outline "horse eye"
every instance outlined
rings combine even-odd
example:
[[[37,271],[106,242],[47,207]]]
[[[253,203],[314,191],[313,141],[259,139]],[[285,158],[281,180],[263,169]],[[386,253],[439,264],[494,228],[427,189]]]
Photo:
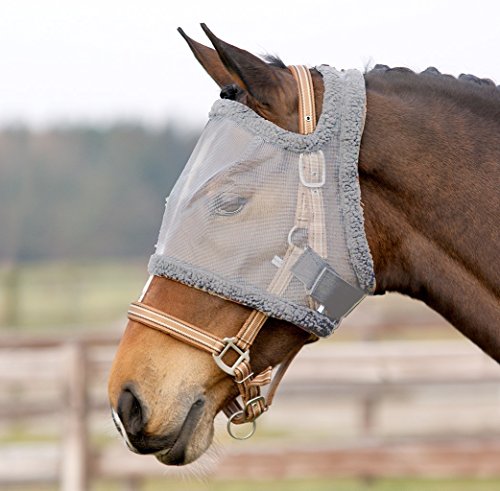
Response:
[[[214,205],[214,210],[217,215],[226,216],[238,214],[242,210],[246,203],[247,199],[238,195],[226,193],[227,194],[222,194],[216,197]]]

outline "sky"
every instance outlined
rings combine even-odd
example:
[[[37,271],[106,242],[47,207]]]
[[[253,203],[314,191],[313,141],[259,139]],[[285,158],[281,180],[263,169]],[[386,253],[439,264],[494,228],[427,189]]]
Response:
[[[0,126],[23,123],[36,127],[84,122],[106,124],[125,119],[159,126],[167,121],[202,126],[212,103],[218,97],[219,89],[196,61],[176,28],[181,25],[191,37],[209,44],[198,24],[204,21],[219,38],[257,54],[268,53],[280,55],[287,64],[329,64],[338,68],[363,68],[368,64],[382,63],[392,66],[405,66],[418,71],[432,65],[449,74],[471,73],[500,82],[500,3],[496,0],[373,1],[361,0],[254,1],[248,2],[180,0],[0,0]]]

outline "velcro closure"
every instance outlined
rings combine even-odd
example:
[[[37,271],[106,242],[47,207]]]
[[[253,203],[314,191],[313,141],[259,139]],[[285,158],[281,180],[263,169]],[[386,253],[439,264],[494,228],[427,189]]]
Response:
[[[366,295],[364,291],[351,285],[341,278],[329,264],[310,247],[306,247],[291,269],[292,274],[303,283],[307,294],[323,306],[326,310],[328,317],[339,320],[347,315]]]

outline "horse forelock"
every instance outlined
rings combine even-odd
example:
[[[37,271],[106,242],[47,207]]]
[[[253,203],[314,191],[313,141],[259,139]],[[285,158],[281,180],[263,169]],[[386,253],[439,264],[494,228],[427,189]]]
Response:
[[[287,67],[283,60],[278,56],[279,55],[266,53],[261,56],[263,60],[267,62],[270,65],[278,68],[282,68],[286,69]]]

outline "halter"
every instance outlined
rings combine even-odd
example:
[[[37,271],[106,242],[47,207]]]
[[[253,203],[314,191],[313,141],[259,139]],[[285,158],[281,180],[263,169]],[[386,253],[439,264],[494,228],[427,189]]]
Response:
[[[268,317],[263,313],[254,309],[250,314],[235,337],[220,338],[196,326],[144,304],[142,300],[132,303],[128,312],[129,319],[169,335],[185,343],[212,354],[214,361],[219,368],[233,378],[238,389],[242,404],[235,398],[222,409],[228,418],[227,430],[234,439],[246,439],[252,436],[256,428],[256,419],[270,407],[279,384],[292,361],[302,347],[296,348],[288,354],[272,376],[273,368],[270,366],[257,375],[252,370],[250,360],[250,349]],[[288,235],[288,248],[283,258],[275,257],[272,262],[277,266],[277,271],[268,288],[269,292],[278,294],[286,289],[292,277],[292,267],[304,250],[295,244],[297,232],[302,229],[309,211],[313,212],[314,220],[310,225],[311,230],[309,241],[311,246],[321,257],[326,247],[324,230],[325,222],[321,189],[325,177],[324,160],[318,156],[310,157],[305,154],[299,165],[300,181],[295,223]],[[304,134],[312,133],[316,126],[316,117],[314,91],[310,70],[302,65],[288,67],[298,85],[299,105],[299,133]],[[246,435],[240,436],[234,433],[232,425],[238,425],[251,422],[252,427]],[[261,387],[269,385],[266,396],[261,394]],[[237,360],[231,363],[225,361],[231,354]],[[323,312],[324,305],[316,304],[317,311]],[[318,338],[312,334],[309,341],[313,341]]]

